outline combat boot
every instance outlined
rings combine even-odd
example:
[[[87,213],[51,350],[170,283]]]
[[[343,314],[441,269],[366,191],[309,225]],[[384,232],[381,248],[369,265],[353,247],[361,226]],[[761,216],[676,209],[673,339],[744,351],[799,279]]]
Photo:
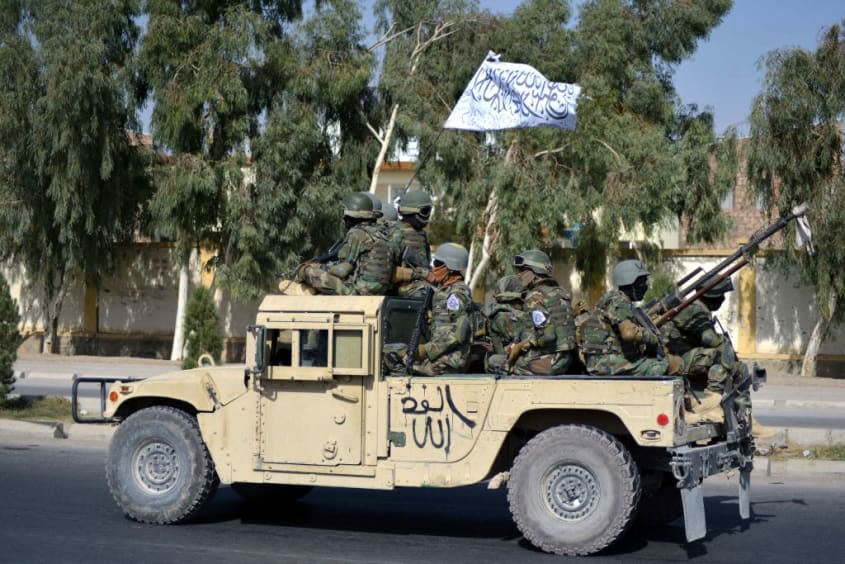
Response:
[[[715,408],[721,408],[721,399],[722,397],[720,393],[705,388],[700,397],[698,397],[698,402],[692,401],[692,410],[695,412],[700,412],[709,411]]]
[[[766,426],[762,424],[752,415],[751,418],[751,427],[752,437],[757,440],[771,443],[780,438],[782,441],[782,432]]]
[[[685,422],[689,425],[695,425],[701,423],[724,423],[725,419],[724,415],[724,411],[720,404],[715,407],[711,407],[710,409],[701,409],[699,405],[694,411],[687,411],[684,417]]]

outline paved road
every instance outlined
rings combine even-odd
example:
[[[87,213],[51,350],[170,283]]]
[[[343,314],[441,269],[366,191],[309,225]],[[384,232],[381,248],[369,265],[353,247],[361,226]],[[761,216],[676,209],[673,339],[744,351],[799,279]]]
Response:
[[[124,518],[110,497],[102,476],[106,450],[101,446],[85,446],[76,441],[18,440],[0,436],[0,474],[3,478],[3,497],[0,512],[0,562],[89,564],[123,562],[164,564],[199,561],[209,564],[239,562],[403,562],[520,563],[569,561],[535,551],[522,539],[509,517],[504,490],[488,491],[480,487],[430,490],[407,489],[390,492],[318,489],[287,510],[257,509],[246,504],[225,486],[197,522],[182,526],[161,527],[137,524]],[[775,481],[756,478],[752,497],[753,521],[745,525],[737,516],[734,481],[712,480],[706,489],[710,532],[705,540],[685,545],[682,527],[676,524],[633,535],[608,553],[589,559],[593,563],[640,560],[664,562],[756,562],[779,563],[841,561],[841,539],[845,534],[845,505],[840,501],[845,481],[819,483],[791,478]]]

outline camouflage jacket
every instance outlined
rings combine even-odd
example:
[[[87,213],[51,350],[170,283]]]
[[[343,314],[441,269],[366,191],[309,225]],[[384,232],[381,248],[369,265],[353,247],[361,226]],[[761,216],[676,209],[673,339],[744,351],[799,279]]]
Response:
[[[338,251],[338,262],[345,262],[352,265],[351,281],[357,293],[363,295],[385,295],[390,288],[393,271],[393,252],[386,233],[383,227],[374,223],[361,223],[349,229]]]
[[[634,305],[628,297],[620,291],[614,290],[603,295],[579,328],[579,344],[584,355],[608,354],[622,355],[629,360],[633,360],[648,356],[655,356],[663,352],[662,345],[657,336],[648,327],[644,327],[638,320],[634,312]],[[643,331],[644,340],[640,342],[630,342],[623,340],[620,331],[620,324],[626,320],[638,325]]]
[[[528,312],[539,310],[549,317],[549,324],[552,328],[555,343],[552,352],[563,352],[573,350],[576,346],[576,340],[574,318],[571,300],[571,296],[567,290],[559,286],[556,281],[550,278],[539,278],[527,288],[524,300],[524,310]]]
[[[525,312],[511,305],[504,303],[494,303],[489,308],[487,312],[487,325],[488,335],[493,343],[495,354],[503,354],[506,346],[519,338],[527,323]]]
[[[427,233],[423,230],[418,230],[402,221],[397,221],[391,227],[389,233],[390,240],[397,265],[413,267],[416,274],[423,279],[427,276],[431,261],[430,246],[428,240]],[[402,260],[403,253],[407,247],[412,249],[422,263],[416,266],[400,264]]]
[[[694,301],[661,327],[661,336],[668,351],[672,354],[682,356],[695,347],[716,348],[722,345],[723,336],[715,331],[712,315],[708,308],[699,301]]]
[[[432,301],[432,314],[429,328],[430,340],[422,345],[423,349],[428,360],[433,362],[444,356],[448,355],[452,357],[450,364],[458,364],[468,358],[472,338],[472,329],[470,315],[473,304],[470,289],[462,280],[444,288],[436,288]]]

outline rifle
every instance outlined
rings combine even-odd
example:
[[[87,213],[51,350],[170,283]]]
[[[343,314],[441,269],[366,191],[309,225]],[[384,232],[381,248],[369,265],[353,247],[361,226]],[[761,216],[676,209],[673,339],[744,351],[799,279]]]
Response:
[[[699,275],[700,267],[679,281],[677,290],[668,294],[661,298],[653,300],[644,305],[643,309],[649,318],[653,320],[654,326],[659,327],[668,321],[718,284],[749,263],[748,256],[755,251],[761,243],[776,233],[784,229],[790,221],[805,216],[808,208],[807,204],[801,204],[793,209],[791,213],[780,218],[739,248],[736,252],[722,261],[715,267]]]
[[[336,261],[338,257],[338,252],[342,244],[344,239],[340,238],[333,243],[326,252],[322,255],[317,256],[306,262],[309,262],[323,264],[330,262]]]
[[[424,326],[427,324],[427,312],[431,309],[434,293],[434,288],[429,285],[426,290],[421,308],[416,319],[406,352],[405,359],[405,367],[407,375],[411,375],[416,353],[420,343]]]

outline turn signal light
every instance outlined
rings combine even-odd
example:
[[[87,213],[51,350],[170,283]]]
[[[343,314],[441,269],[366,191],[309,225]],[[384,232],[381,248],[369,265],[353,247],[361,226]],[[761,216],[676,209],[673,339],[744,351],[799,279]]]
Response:
[[[670,420],[668,416],[664,413],[662,413],[658,415],[656,420],[658,425],[662,426],[664,427],[668,425]]]
[[[118,395],[117,391],[114,391],[114,390],[109,393],[109,400],[112,402],[116,402],[118,399]]]

